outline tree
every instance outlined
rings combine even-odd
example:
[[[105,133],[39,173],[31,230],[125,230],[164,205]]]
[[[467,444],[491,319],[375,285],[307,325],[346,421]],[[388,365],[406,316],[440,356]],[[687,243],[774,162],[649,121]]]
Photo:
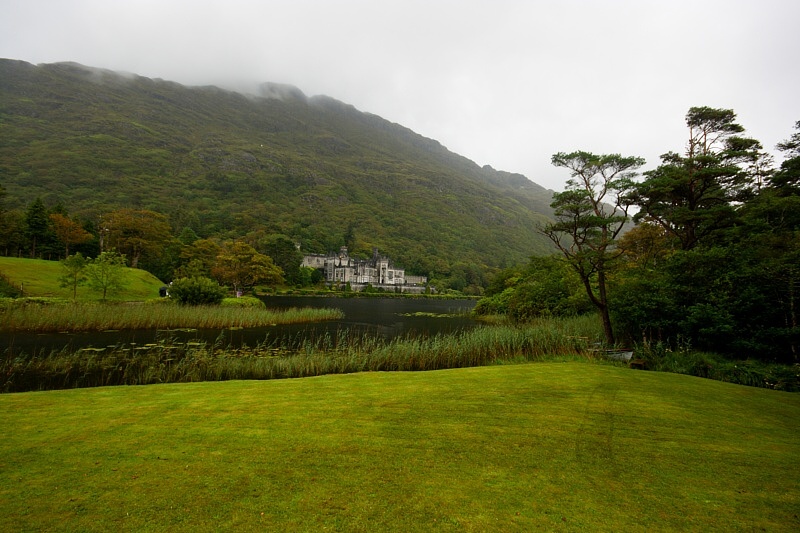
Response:
[[[741,252],[736,256],[740,263],[742,257],[757,257],[757,261],[751,261],[750,270],[754,273],[755,285],[763,294],[762,299],[768,304],[757,310],[748,309],[747,324],[757,324],[756,329],[760,332],[769,332],[768,344],[774,349],[783,348],[790,353],[794,362],[800,361],[800,322],[798,310],[800,295],[800,120],[794,125],[798,132],[776,146],[787,157],[759,194],[741,209]]]
[[[62,288],[71,288],[74,300],[77,296],[77,288],[87,280],[86,269],[88,264],[87,259],[79,253],[69,256],[60,261],[65,271],[59,281]]]
[[[10,256],[20,256],[27,245],[25,237],[26,229],[25,218],[25,214],[22,210],[17,209],[3,212],[0,216],[0,249],[3,255]]]
[[[175,277],[210,277],[212,269],[221,250],[221,246],[213,240],[207,239],[200,239],[182,247],[180,252],[181,264],[175,272]]]
[[[284,235],[270,235],[265,240],[262,246],[265,254],[271,258],[276,266],[281,268],[288,283],[295,284],[300,284],[300,267],[303,259],[303,255],[298,249],[293,240]]]
[[[646,217],[660,226],[679,242],[682,249],[690,250],[721,230],[732,226],[735,219],[735,205],[747,199],[758,188],[758,184],[769,172],[765,167],[770,160],[760,152],[761,146],[757,141],[736,135],[743,132],[744,128],[735,122],[736,116],[732,110],[703,107],[692,107],[686,116],[689,138],[684,157],[670,151],[661,157],[662,163],[657,169],[645,173],[646,179],[636,187],[633,197],[641,209],[636,220]]]
[[[758,143],[733,136],[741,128],[732,124],[732,112],[701,109],[689,120],[691,145],[676,172],[681,181],[663,184],[677,202],[671,206],[664,204],[660,222],[643,215],[645,222],[624,236],[617,245],[626,253],[626,268],[615,272],[612,294],[613,317],[618,332],[641,338],[645,342],[656,339],[668,343],[690,343],[693,348],[733,355],[739,358],[758,358],[771,361],[797,362],[800,350],[797,304],[800,291],[800,194],[793,187],[791,175],[792,162],[790,157],[773,176],[754,170],[753,162],[767,160],[752,151]],[[681,197],[685,203],[691,198],[698,200],[694,211],[677,209]],[[800,136],[778,145],[787,148],[800,147]],[[708,127],[698,129],[695,124],[700,116],[709,117]],[[687,177],[695,171],[701,176],[691,182]],[[653,187],[649,175],[642,188]],[[702,197],[700,189],[691,190],[690,184],[705,188]]]
[[[5,199],[8,193],[1,185],[0,187],[0,250],[3,255],[17,255],[24,246],[24,239],[25,227],[24,216],[20,210],[7,211],[5,207]]]
[[[212,273],[218,281],[233,286],[235,291],[250,288],[259,283],[276,284],[283,282],[283,272],[273,262],[269,257],[259,253],[251,246],[238,240],[225,243],[221,250],[212,269]]]
[[[69,257],[70,247],[72,245],[82,244],[92,239],[92,234],[85,230],[79,223],[60,213],[52,213],[49,218],[52,224],[53,230],[56,236],[65,246],[65,257]]]
[[[674,250],[668,235],[662,227],[647,220],[643,220],[620,237],[617,243],[618,249],[623,252],[625,264],[630,268],[636,268],[646,271],[651,271],[663,263]]]
[[[25,233],[31,245],[31,250],[30,257],[33,258],[37,257],[37,246],[45,243],[50,235],[50,221],[46,207],[40,198],[36,198],[29,206],[26,212],[25,219]]]
[[[106,236],[108,246],[116,249],[130,258],[130,264],[131,268],[137,268],[143,254],[158,255],[171,237],[171,229],[166,217],[162,214],[147,210],[137,210],[126,208],[109,213],[103,217],[101,230]]]
[[[86,270],[89,286],[94,290],[102,293],[102,300],[106,300],[108,293],[122,290],[125,286],[125,271],[126,261],[125,256],[120,254],[115,251],[107,251],[102,253],[96,258],[88,262]]]
[[[632,201],[629,195],[637,169],[644,164],[644,159],[637,157],[624,157],[620,155],[596,155],[582,150],[570,153],[558,153],[552,156],[552,165],[570,170],[571,174],[564,192],[554,194],[554,200],[551,205],[555,211],[556,222],[546,225],[540,231],[554,243],[580,278],[589,299],[600,314],[607,344],[613,345],[615,341],[608,305],[607,277],[620,253],[614,246],[615,240],[628,220],[628,212]]]
[[[781,164],[780,169],[772,177],[770,181],[770,186],[779,191],[781,196],[800,195],[800,121],[796,121],[795,126],[796,132],[788,139],[778,144],[777,148],[785,154],[786,158]]]

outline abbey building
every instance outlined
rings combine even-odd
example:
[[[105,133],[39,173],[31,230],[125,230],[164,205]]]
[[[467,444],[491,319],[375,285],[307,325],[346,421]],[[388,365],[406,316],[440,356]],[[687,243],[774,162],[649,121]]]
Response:
[[[404,269],[396,268],[387,257],[379,255],[376,248],[373,253],[373,257],[369,259],[358,259],[349,256],[347,247],[342,247],[338,253],[330,253],[326,255],[313,254],[304,256],[302,266],[324,270],[326,282],[330,284],[350,284],[353,290],[360,290],[368,285],[378,288],[398,290],[404,292],[422,292],[427,281],[425,276],[405,275]]]

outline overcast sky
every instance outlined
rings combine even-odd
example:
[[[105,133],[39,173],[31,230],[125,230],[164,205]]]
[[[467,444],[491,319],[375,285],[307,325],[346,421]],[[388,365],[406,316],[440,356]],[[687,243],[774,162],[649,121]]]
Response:
[[[523,174],[545,187],[561,191],[568,174],[550,165],[552,153],[577,150],[642,156],[648,160],[645,169],[657,167],[660,153],[683,150],[687,134],[683,117],[692,105],[734,109],[747,132],[777,156],[774,145],[790,136],[800,116],[800,1],[794,0],[368,0],[0,0],[0,57],[43,63],[69,61],[193,85],[243,86],[266,81],[294,84],[308,95],[324,94],[405,126],[482,165]]]

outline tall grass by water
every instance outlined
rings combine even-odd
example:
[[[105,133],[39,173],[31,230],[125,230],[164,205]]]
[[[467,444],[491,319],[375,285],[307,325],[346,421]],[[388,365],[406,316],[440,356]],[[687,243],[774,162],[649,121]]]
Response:
[[[637,357],[649,370],[689,375],[750,386],[761,387],[787,391],[800,391],[800,364],[787,365],[753,359],[730,359],[718,354],[694,350],[687,343],[679,341],[671,345],[663,342],[645,343],[635,346],[635,352]]]
[[[427,337],[408,337],[385,341],[372,335],[355,335],[346,330],[314,337],[287,338],[265,345],[235,348],[222,344],[176,343],[168,337],[154,344],[32,354],[13,354],[7,351],[0,364],[0,390],[8,392],[116,385],[140,385],[157,383],[290,378],[371,371],[424,371],[560,358],[592,359],[597,357],[591,346],[600,333],[595,319],[577,318],[572,320],[544,320],[528,326],[485,326],[456,334]]]
[[[82,331],[96,331],[130,329],[147,329],[259,327],[274,324],[291,324],[340,319],[343,313],[337,309],[296,308],[285,310],[278,310],[252,307],[220,306],[184,306],[168,304],[122,303],[117,304],[99,303],[74,303],[42,304],[34,302],[8,303],[0,307],[0,331],[6,332],[25,331],[39,332]]]

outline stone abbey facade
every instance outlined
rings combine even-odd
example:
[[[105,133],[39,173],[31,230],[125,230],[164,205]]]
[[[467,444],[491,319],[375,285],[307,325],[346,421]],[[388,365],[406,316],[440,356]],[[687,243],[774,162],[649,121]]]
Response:
[[[404,292],[423,292],[428,279],[424,276],[405,275],[404,269],[396,268],[387,257],[381,256],[375,248],[371,259],[359,259],[350,257],[346,246],[342,247],[338,253],[330,253],[326,255],[314,254],[304,256],[302,266],[324,270],[326,282],[330,284],[345,284],[350,283],[352,289],[358,291],[369,285],[378,288],[397,290]]]

